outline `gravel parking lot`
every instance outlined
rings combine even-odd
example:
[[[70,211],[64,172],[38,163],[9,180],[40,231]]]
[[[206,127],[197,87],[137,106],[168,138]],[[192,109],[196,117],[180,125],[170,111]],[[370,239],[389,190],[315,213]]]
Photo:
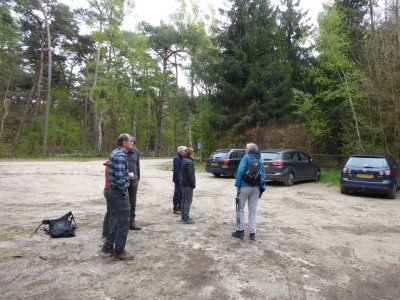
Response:
[[[312,182],[286,187],[276,183],[270,183],[259,203],[257,221],[257,241],[249,242],[247,230],[244,241],[230,237],[236,226],[233,178],[216,178],[205,172],[198,172],[192,212],[196,225],[181,224],[177,215],[172,214],[172,173],[169,167],[172,160],[141,160],[142,178],[139,188],[137,209],[139,222],[145,227],[141,231],[129,232],[127,250],[135,255],[135,260],[127,262],[116,261],[99,252],[102,245],[101,228],[106,205],[102,193],[104,181],[102,161],[0,161],[0,299],[270,299],[400,299],[400,201],[379,197],[340,194],[339,188]],[[43,219],[59,217],[71,210],[79,227],[74,238],[52,239],[42,231],[33,232]]]

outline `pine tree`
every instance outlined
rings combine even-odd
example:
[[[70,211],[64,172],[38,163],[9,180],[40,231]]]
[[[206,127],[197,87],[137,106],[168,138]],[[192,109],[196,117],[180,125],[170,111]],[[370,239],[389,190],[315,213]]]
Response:
[[[222,79],[219,88],[219,93],[216,105],[220,112],[219,124],[221,129],[232,128],[234,132],[242,132],[247,128],[254,126],[258,123],[264,124],[269,120],[282,118],[285,114],[289,98],[287,96],[287,79],[282,49],[279,48],[276,10],[271,6],[269,1],[259,0],[231,0],[231,9],[224,12],[229,21],[222,29],[218,37],[218,44],[221,50],[220,75]]]

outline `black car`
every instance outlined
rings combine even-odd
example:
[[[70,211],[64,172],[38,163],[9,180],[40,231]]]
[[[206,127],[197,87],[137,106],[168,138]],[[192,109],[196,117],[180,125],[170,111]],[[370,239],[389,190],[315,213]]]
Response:
[[[393,199],[396,198],[397,188],[399,187],[400,177],[400,166],[389,154],[369,153],[359,153],[350,156],[347,161],[342,171],[340,183],[341,193],[345,194],[349,192],[361,192],[381,194],[386,194],[389,199]]]
[[[237,169],[241,159],[245,153],[245,149],[219,149],[211,154],[206,162],[205,169],[207,172],[211,173],[218,178],[221,174],[223,175],[232,176],[236,177]]]
[[[308,155],[301,151],[294,149],[270,149],[268,150],[264,150],[260,152],[268,180],[283,182],[284,185],[291,186],[296,182],[310,180],[319,181],[321,173],[320,166]]]

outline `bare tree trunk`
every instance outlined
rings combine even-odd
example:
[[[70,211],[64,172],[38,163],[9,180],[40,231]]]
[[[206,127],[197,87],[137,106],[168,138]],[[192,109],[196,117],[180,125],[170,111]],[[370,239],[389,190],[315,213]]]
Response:
[[[39,114],[40,107],[41,101],[41,93],[43,77],[44,63],[44,43],[45,39],[43,31],[41,31],[41,38],[40,45],[41,43],[40,56],[39,63],[38,78],[36,82],[37,86],[36,90],[37,92],[36,96],[36,100],[34,108],[34,115],[33,119],[36,120]]]
[[[192,59],[192,63],[191,78],[191,84],[190,95],[191,103],[195,102],[194,101],[194,97],[195,81],[194,77],[193,64],[195,63],[195,59]],[[188,133],[189,143],[190,147],[193,147],[192,136],[192,129],[191,125],[190,118],[192,111],[190,110],[189,118],[188,123]]]
[[[156,123],[155,142],[154,149],[155,155],[160,156],[161,154],[161,145],[162,125],[163,114],[164,98],[165,96],[163,91],[159,92],[159,97],[156,106]]]
[[[150,152],[150,137],[151,113],[151,104],[149,92],[147,89],[147,120],[146,133],[146,137],[145,152],[148,153]]]
[[[163,112],[164,108],[165,98],[166,81],[167,71],[168,57],[164,57],[163,60],[163,74],[164,78],[162,82],[161,88],[158,99],[156,105],[156,127],[155,142],[154,149],[155,155],[160,156],[161,154],[161,150],[162,130]]]
[[[47,155],[48,149],[48,138],[49,114],[51,102],[51,90],[52,78],[51,80],[52,74],[52,56],[51,39],[50,30],[47,13],[46,13],[44,8],[42,8],[42,11],[45,17],[45,22],[47,35],[48,49],[48,72],[47,93],[46,110],[45,115],[44,134],[43,139],[42,156]]]
[[[9,113],[8,108],[10,102],[8,98],[9,88],[11,80],[11,73],[10,73],[7,85],[7,87],[4,98],[3,106],[4,110],[4,114],[2,117],[0,131],[0,140],[2,136],[3,135],[4,127],[4,122],[8,114]]]
[[[94,76],[91,88],[89,94],[89,101],[91,107],[92,105],[93,114],[94,117],[93,120],[94,127],[93,125],[94,135],[94,140],[96,147],[96,151],[97,151],[101,137],[100,136],[100,132],[98,129],[98,111],[97,102],[94,98],[94,92],[97,85],[99,66],[100,57],[101,51],[101,46],[99,41],[97,44],[95,63],[95,69]],[[99,153],[94,153],[97,154]]]
[[[375,30],[374,12],[374,0],[369,0],[369,8],[370,20],[372,32],[376,31]]]
[[[84,114],[83,135],[83,139],[84,155],[88,154],[87,153],[87,145],[88,127],[88,106],[89,102],[88,101],[89,96],[87,92],[86,93],[84,100]],[[86,75],[87,78],[88,74],[88,72]]]
[[[103,134],[102,127],[103,115],[103,111],[100,111],[99,114],[99,118],[97,126],[97,130],[99,134],[98,136],[97,151],[97,155],[101,153],[102,145],[102,138]]]
[[[351,109],[352,112],[357,134],[359,146],[362,151],[364,151],[363,144],[362,146],[362,141],[359,128],[357,116],[352,98],[352,94],[348,85],[348,82],[346,78],[346,75],[343,69],[339,69],[341,70],[338,70],[338,74],[341,79],[341,81],[345,84],[348,95],[348,97]]]
[[[94,92],[97,85],[98,78],[99,68],[101,53],[101,44],[100,40],[97,44],[95,63],[95,69],[94,76],[91,88],[89,94],[89,104],[92,108],[93,116],[93,130],[95,149],[95,155],[101,154],[98,150],[102,148],[102,132],[101,127],[101,123],[99,126],[99,115],[97,102],[94,98]],[[101,6],[97,0],[96,4],[98,12],[101,16],[104,16],[104,12],[102,11]],[[99,32],[103,32],[103,22],[102,18],[99,18]]]
[[[36,87],[36,83],[35,81],[28,95],[27,99],[22,116],[20,120],[19,126],[16,134],[15,137],[12,147],[14,150],[14,152],[17,148],[19,144],[21,133],[22,130],[25,124],[27,114],[28,114],[31,104],[31,100]]]

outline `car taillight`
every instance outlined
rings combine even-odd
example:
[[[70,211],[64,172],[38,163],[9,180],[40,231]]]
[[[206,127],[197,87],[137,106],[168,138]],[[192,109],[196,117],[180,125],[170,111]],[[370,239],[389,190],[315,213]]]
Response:
[[[350,168],[344,167],[342,172],[344,173],[342,174],[347,174],[345,173],[350,174],[351,174],[352,170]]]
[[[389,169],[384,169],[386,170],[381,170],[379,171],[379,175],[383,176],[381,175],[389,176],[393,175],[392,171]]]
[[[225,166],[229,166],[229,162],[231,162],[227,159],[225,160],[224,161],[223,165]]]
[[[273,160],[272,165],[277,166],[284,166],[286,163],[285,162],[281,160],[276,160],[278,161],[274,161]]]

